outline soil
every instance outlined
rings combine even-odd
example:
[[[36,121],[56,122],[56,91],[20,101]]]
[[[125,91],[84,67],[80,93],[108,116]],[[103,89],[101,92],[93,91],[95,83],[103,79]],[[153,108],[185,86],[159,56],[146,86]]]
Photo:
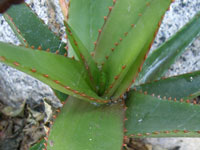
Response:
[[[0,114],[0,150],[28,150],[31,145],[38,141],[45,133],[43,126],[44,126],[43,122],[40,122],[34,123],[30,121],[30,117],[29,115],[25,113],[26,114],[21,116],[15,117],[9,117],[2,114]]]

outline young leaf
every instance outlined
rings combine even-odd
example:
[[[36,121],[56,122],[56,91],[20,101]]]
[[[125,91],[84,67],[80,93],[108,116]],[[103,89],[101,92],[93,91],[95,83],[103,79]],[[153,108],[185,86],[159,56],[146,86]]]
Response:
[[[127,121],[125,122],[125,126],[127,130],[127,136],[134,137],[181,137],[179,136],[186,137],[200,137],[200,114],[199,116],[200,110],[200,106],[184,102],[170,101],[148,95],[141,94],[136,92],[131,92],[127,99],[126,104],[128,108],[126,113]]]
[[[123,115],[124,111],[121,103],[115,104],[111,106],[110,105],[96,106],[80,100],[72,97],[70,97],[66,102],[60,113],[57,117],[51,129],[48,138],[47,145],[47,149],[60,150],[86,150],[84,149],[91,150],[121,150],[123,142]]]
[[[116,96],[113,98],[116,98],[122,95],[125,91],[129,91],[129,88],[130,90],[132,83],[133,85],[138,76],[138,72],[139,73],[142,66],[141,64],[141,60],[143,60],[143,54],[141,54],[136,58],[135,63],[135,65],[132,65],[128,71],[122,82],[121,82],[119,87],[117,89],[114,94]],[[139,66],[139,67],[137,70],[136,67]],[[134,75],[135,73],[135,77]]]
[[[164,79],[163,79],[149,83],[143,84],[134,88],[138,91],[141,91],[146,92],[150,95],[154,94],[157,96],[169,98],[174,99],[176,98],[177,100],[190,98],[194,98],[192,95],[196,93],[200,93],[200,71],[195,72],[172,77]],[[193,97],[190,97],[191,96]]]
[[[122,38],[122,41],[117,44],[115,49],[111,56],[108,59],[103,66],[103,70],[107,75],[107,81],[109,86],[106,91],[104,95],[106,97],[111,97],[119,85],[120,85],[127,73],[131,69],[131,74],[129,74],[132,78],[137,75],[138,71],[144,60],[144,58],[150,47],[153,40],[154,40],[156,32],[158,29],[161,19],[165,12],[168,8],[171,2],[171,0],[160,1],[160,0],[137,1],[122,0],[118,0],[115,5],[109,18],[106,25],[107,26],[110,25],[110,31],[112,29],[112,33],[118,32],[121,27],[121,23],[115,22],[118,28],[118,30],[116,31],[111,28],[114,24],[113,25],[113,21],[119,20],[119,16],[129,16],[129,18],[125,19],[133,21],[129,25],[130,29],[131,28],[129,32],[125,31],[126,33],[124,38]],[[114,95],[114,99],[117,99],[119,95],[123,94],[128,86],[127,84],[125,89],[119,88],[120,92]],[[105,49],[98,52],[102,54],[100,57],[94,57],[97,59],[104,55],[104,51],[109,51]],[[137,7],[140,8],[140,13],[138,13],[133,10],[137,10]],[[134,13],[130,16],[129,13]],[[130,84],[132,80],[127,83]],[[120,22],[124,22],[121,19]],[[103,36],[100,38],[104,38]],[[116,81],[116,77],[118,77]]]
[[[198,13],[195,17],[178,32],[169,40],[166,42],[160,47],[148,56],[147,59],[144,64],[141,72],[137,81],[139,83],[144,83],[146,82],[155,80],[160,78],[167,71],[171,64],[175,61],[178,56],[180,56],[185,49],[195,38],[200,32],[200,13]]]
[[[64,21],[66,28],[66,32],[71,45],[72,45],[73,49],[76,54],[76,55],[80,61],[86,69],[90,78],[91,82],[91,84],[94,90],[96,91],[99,89],[96,89],[97,85],[99,85],[99,81],[100,73],[92,57],[88,51],[80,40],[77,35],[71,27],[65,22]]]
[[[38,79],[52,87],[52,88],[67,94],[93,102],[102,103],[107,103],[108,101],[101,98],[97,96],[95,92],[91,90],[87,83],[89,79],[85,70],[80,64],[80,63],[72,59],[66,58],[66,57],[42,51],[29,49],[23,47],[19,47],[3,43],[0,43],[0,61],[1,61],[26,73]]]
[[[65,48],[65,44],[61,41],[59,37],[55,35],[52,31],[50,31],[47,25],[40,19],[37,16],[28,6],[26,3],[14,6],[7,11],[4,15],[5,18],[19,39],[22,44],[26,45],[33,46],[37,49],[38,48],[43,50],[47,50],[48,49],[52,52],[56,52],[60,54],[65,54],[66,52]]]
[[[97,39],[99,32],[97,31],[101,30],[102,27],[104,23],[104,16],[108,16],[107,15],[109,12],[109,7],[113,5],[112,4],[113,0],[86,0],[88,1],[82,0],[70,0],[69,15],[68,22],[72,29],[78,33],[78,37],[83,43],[83,44],[89,52],[93,51],[94,49],[94,43]]]

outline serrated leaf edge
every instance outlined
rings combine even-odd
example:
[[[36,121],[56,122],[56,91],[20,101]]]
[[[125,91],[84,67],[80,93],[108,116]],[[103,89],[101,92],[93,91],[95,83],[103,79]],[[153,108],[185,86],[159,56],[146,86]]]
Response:
[[[155,39],[158,32],[163,19],[165,15],[165,13],[162,17],[161,15],[161,18],[159,22],[158,21],[158,26],[156,31],[154,32],[154,36],[149,46],[148,50],[145,55],[143,61],[138,69],[138,71],[133,78],[131,82],[127,88],[124,92],[124,93],[121,94],[117,99],[118,99],[123,96],[127,91],[128,93],[130,89],[133,84],[135,83],[136,79],[141,71],[142,69],[142,67],[145,61],[148,56],[148,54],[153,44]],[[169,6],[166,11],[169,10],[171,5],[175,0],[171,0],[171,4]]]
[[[17,62],[15,61],[7,60],[6,57],[2,56],[0,56],[0,61],[5,62],[7,62],[14,65],[16,68],[20,68],[20,67],[27,70],[31,71],[32,73],[36,73],[41,76],[46,78],[50,81],[51,81],[64,88],[68,91],[69,91],[84,98],[89,100],[90,101],[103,104],[111,102],[109,101],[111,100],[103,100],[97,99],[93,97],[87,95],[83,93],[73,89],[70,87],[61,83],[61,82],[52,78],[47,74],[43,74],[37,71],[37,70],[33,68],[29,69],[31,68],[27,68],[23,66]]]
[[[172,133],[175,134],[182,133],[183,134],[192,133],[200,135],[200,131],[196,131],[182,130],[178,130],[174,129],[176,130],[171,130],[159,131],[149,132],[143,133],[139,133],[127,135],[127,138],[139,138],[140,136],[140,138],[145,136],[146,137],[153,135],[155,136],[161,134],[168,134]]]
[[[28,44],[26,40],[23,36],[22,34],[16,25],[13,21],[12,17],[6,13],[5,14],[12,24],[14,27],[15,25],[16,30],[15,31],[17,32],[21,39],[20,41],[22,45],[27,47],[27,48],[29,47],[33,49],[35,49],[35,47]],[[50,27],[49,27],[45,24],[44,20],[43,20],[39,17],[37,13],[36,14],[26,2],[25,4],[28,8],[29,6],[29,8],[33,13],[40,21],[42,23],[48,27],[49,31],[51,31],[55,36],[59,38],[57,34],[50,29]],[[55,53],[66,57],[68,54],[68,48],[69,47],[65,46],[66,53],[62,54],[64,55],[60,54],[60,50],[56,50]],[[40,46],[39,45],[38,50],[45,50]],[[49,48],[45,51],[50,52],[51,52],[51,51]],[[61,37],[60,40],[61,42]],[[13,28],[12,30],[14,30]]]
[[[101,34],[102,30],[103,32],[104,27],[106,24],[111,12],[112,12],[113,7],[114,7],[117,0],[113,0],[113,5],[109,7],[109,11],[107,15],[108,16],[104,16],[104,24],[102,26],[98,31],[99,34],[98,35],[97,39],[94,43],[94,48],[93,52],[95,53],[97,45],[99,41]]]
[[[50,121],[50,123],[51,127],[49,128],[48,129],[47,127],[46,136],[43,137],[45,138],[42,138],[46,141],[42,144],[46,147],[42,150],[47,150],[48,140],[49,134],[51,129],[49,129],[52,128],[53,124],[55,121],[57,117],[61,111],[62,110],[58,109],[57,108],[56,113],[57,114],[53,115],[53,121]],[[63,106],[66,104],[70,96],[68,96],[66,100],[62,102]]]
[[[154,93],[150,95],[149,95],[147,91],[145,91],[139,90],[139,92],[136,88],[132,89],[136,92],[140,93],[141,94],[148,95],[159,99],[160,100],[166,100],[170,102],[180,103],[184,103],[196,105],[200,106],[197,102],[196,99],[191,99],[193,100],[187,99],[185,99],[181,98],[180,100],[176,98],[172,99],[171,97],[167,97],[165,96],[161,97],[160,95],[155,95]]]
[[[88,73],[89,77],[90,80],[94,87],[93,80],[94,82],[94,79],[92,75],[91,70],[84,56],[81,52],[77,42],[74,37],[70,29],[66,23],[65,22],[66,29],[69,33],[73,40],[73,41],[79,52],[80,58],[82,61],[84,66]]]

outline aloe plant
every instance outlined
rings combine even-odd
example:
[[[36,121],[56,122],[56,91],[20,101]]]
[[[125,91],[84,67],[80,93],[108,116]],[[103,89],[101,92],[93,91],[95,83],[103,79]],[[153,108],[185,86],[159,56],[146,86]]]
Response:
[[[198,35],[200,31],[200,15],[199,13],[187,24],[170,39],[147,57],[147,55],[150,49],[165,13],[169,8],[172,1],[167,0],[72,0],[68,4],[64,11],[66,31],[69,43],[67,46],[54,34],[47,27],[33,12],[26,4],[22,4],[12,7],[3,15],[21,42],[22,46],[16,46],[0,42],[0,61],[8,65],[26,73],[40,80],[53,88],[64,105],[59,112],[57,116],[53,116],[54,120],[51,127],[42,141],[32,147],[32,149],[65,150],[120,150],[125,146],[124,140],[131,137],[175,137],[179,136],[190,137],[200,137],[200,111],[198,103],[194,98],[200,94],[200,71],[168,78],[162,78],[165,72],[175,60]],[[69,58],[69,53],[74,56]]]

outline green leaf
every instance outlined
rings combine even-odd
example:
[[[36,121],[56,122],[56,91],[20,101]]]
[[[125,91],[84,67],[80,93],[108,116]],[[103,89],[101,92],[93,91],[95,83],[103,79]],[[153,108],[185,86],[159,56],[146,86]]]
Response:
[[[55,94],[59,99],[59,100],[63,102],[64,100],[65,102],[68,97],[68,95],[56,90],[53,90]]]
[[[40,141],[31,147],[30,150],[41,150],[45,148],[45,146],[43,145],[45,142],[44,138],[43,140]]]
[[[177,57],[180,56],[185,49],[195,38],[200,32],[200,13],[198,13],[195,17],[178,32],[169,40],[166,42],[160,47],[148,56],[147,59],[144,64],[142,70],[140,74],[137,82],[142,83],[155,80],[155,79],[159,79],[167,71],[171,64],[173,64]]]
[[[30,9],[27,4],[23,3],[25,4],[16,5],[11,7],[4,15],[4,17],[11,27],[19,39],[22,44],[26,45],[33,46],[37,49],[39,47],[43,50],[51,49],[50,50],[51,52],[55,52],[58,50],[60,55],[61,54],[66,54],[65,45],[58,36],[56,36],[53,32],[49,30],[48,26]]]
[[[128,87],[132,80],[132,79],[127,82],[122,80],[127,76],[131,76],[133,78],[137,75],[138,71],[144,60],[145,56],[149,49],[153,40],[154,40],[156,31],[157,31],[161,20],[165,12],[168,8],[172,0],[159,1],[161,0],[144,0],[140,1],[132,0],[134,1],[126,0],[118,0],[115,5],[102,33],[102,39],[107,36],[111,39],[116,35],[109,36],[110,34],[107,30],[112,30],[112,33],[118,32],[119,28],[121,31],[121,26],[124,26],[124,22],[127,22],[119,19],[125,16],[129,23],[128,22],[129,27],[129,31],[126,30],[122,32],[128,32],[122,37],[118,36],[118,39],[122,38],[122,42],[119,42],[111,56],[110,55],[108,59],[103,66],[103,71],[107,74],[108,84],[109,85],[104,95],[106,97],[111,97],[121,83],[126,85],[126,87],[122,89],[121,87],[116,93],[113,98],[117,100],[118,96],[125,92],[126,88]],[[99,48],[99,53],[96,51],[97,54],[101,53],[102,55],[96,56],[95,59],[101,58],[105,57],[104,51],[111,51],[103,48],[100,50]],[[127,74],[130,69],[131,74]],[[115,32],[114,28],[118,28]],[[104,37],[103,32],[106,32]],[[113,26],[117,26],[118,27],[113,28]],[[114,78],[118,76],[117,80]],[[99,42],[97,45],[101,45]]]
[[[112,0],[86,0],[88,1],[82,0],[70,0],[69,15],[68,23],[76,33],[78,33],[79,38],[83,43],[83,44],[89,52],[93,51],[94,49],[94,43],[97,39],[98,35],[98,30],[101,29],[104,23],[104,16],[108,16],[107,15],[109,12],[108,6],[112,6]]]
[[[177,102],[161,99],[148,95],[141,94],[136,92],[131,92],[127,99],[126,104],[128,108],[126,113],[127,121],[125,122],[125,126],[127,130],[127,136],[134,137],[174,137],[199,137],[200,135],[200,114],[199,116],[200,110],[200,106],[189,103],[181,102]]]
[[[0,43],[0,61],[5,63],[34,77],[38,79],[52,87],[52,88],[64,93],[93,102],[102,103],[106,103],[109,101],[98,97],[96,93],[91,90],[87,83],[89,79],[85,70],[80,64],[80,63],[72,59],[67,58],[63,56],[45,52],[43,51],[28,49],[23,47],[19,47],[3,43]]]
[[[147,4],[152,0],[141,0],[139,1],[135,0],[129,1],[131,0],[117,0],[115,4],[114,4],[110,15],[108,16],[107,21],[100,36],[97,46],[95,50],[95,58],[100,64],[107,60],[105,56],[109,56],[112,52],[112,48],[116,49],[116,47],[115,43],[120,43],[120,37],[122,40],[126,37],[125,34],[126,32],[130,32],[132,28],[131,24],[132,25],[136,25],[133,23],[137,23],[137,21],[142,17],[138,15],[143,13],[147,7]]]
[[[113,98],[117,98],[122,95],[123,95],[125,91],[129,91],[129,90],[134,83],[138,76],[138,74],[142,65],[141,64],[141,60],[143,60],[143,54],[142,54],[138,56],[135,61],[135,65],[132,65],[128,71],[122,82],[120,84],[118,88],[115,92],[114,95],[116,96]],[[140,66],[137,71],[136,67],[139,66]],[[135,73],[135,77],[134,75]]]
[[[66,28],[66,32],[71,45],[72,45],[73,49],[76,54],[76,55],[80,61],[86,69],[87,73],[88,71],[88,76],[89,76],[91,81],[91,85],[96,92],[99,89],[96,89],[97,85],[99,85],[99,81],[100,73],[92,57],[88,51],[80,40],[77,35],[69,25],[65,22],[64,21]]]
[[[105,106],[107,105],[100,106],[96,106],[80,100],[72,97],[70,97],[66,102],[60,113],[57,117],[50,131],[48,138],[47,149],[62,150],[117,150],[121,150],[123,142],[123,112],[124,114],[123,106],[121,103]]]
[[[134,88],[138,91],[141,91],[146,92],[150,95],[154,94],[157,96],[163,97],[165,96],[168,100],[168,98],[175,99],[175,98],[178,100],[183,99],[194,98],[194,96],[198,96],[197,93],[199,93],[200,95],[200,71],[195,72],[172,77],[164,79],[163,79],[149,83],[143,84]]]

